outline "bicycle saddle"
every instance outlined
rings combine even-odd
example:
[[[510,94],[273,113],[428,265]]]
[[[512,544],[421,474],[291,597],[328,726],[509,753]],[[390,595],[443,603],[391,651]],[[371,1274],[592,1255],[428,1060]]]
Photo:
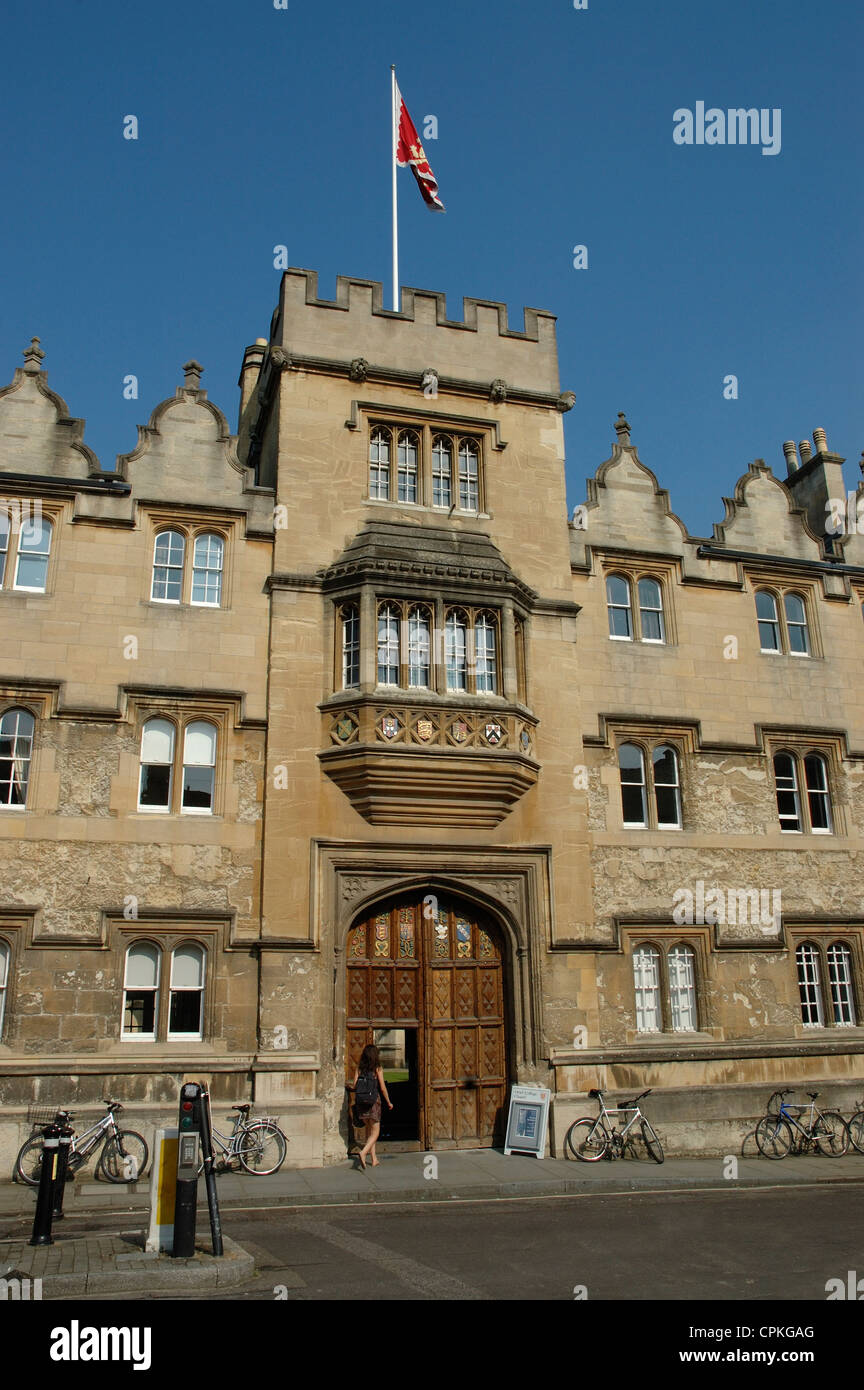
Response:
[[[815,1092],[817,1093],[813,1093],[807,1092],[808,1096],[811,1100],[815,1100],[819,1095],[821,1093]]]
[[[602,1092],[597,1089],[591,1089],[588,1093],[589,1097],[595,1099],[602,1097]]]
[[[251,1104],[239,1104],[231,1107],[232,1110],[238,1111],[242,1113],[247,1113],[251,1108]]]

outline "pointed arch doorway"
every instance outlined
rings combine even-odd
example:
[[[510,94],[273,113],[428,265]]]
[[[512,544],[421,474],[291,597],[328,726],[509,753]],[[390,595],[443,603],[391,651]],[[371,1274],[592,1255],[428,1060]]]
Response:
[[[382,1140],[427,1150],[490,1147],[501,1140],[507,1085],[507,1049],[505,1007],[505,959],[501,932],[491,920],[454,898],[414,895],[395,900],[353,924],[347,938],[346,1024],[346,1079],[351,1082],[364,1045],[377,1043],[395,1111],[382,1115]]]

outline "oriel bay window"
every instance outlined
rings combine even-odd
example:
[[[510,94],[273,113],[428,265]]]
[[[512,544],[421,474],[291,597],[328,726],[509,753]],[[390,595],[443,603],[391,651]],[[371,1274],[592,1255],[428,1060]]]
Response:
[[[379,603],[377,610],[377,685],[406,689],[440,689],[439,677],[446,692],[477,694],[497,694],[500,690],[498,616],[495,610],[456,606],[443,606],[443,632],[436,627],[435,605],[387,599]],[[342,638],[344,651],[348,622],[343,609]]]
[[[212,814],[214,806],[217,726],[206,720],[188,720],[179,731],[173,721],[162,718],[151,718],[144,723],[141,741],[138,810],[143,811],[169,813],[177,810],[186,814]]]
[[[483,480],[481,438],[462,434],[437,431],[428,426],[414,428],[377,422],[371,428],[369,438],[369,500],[395,502],[476,513],[483,508]]]
[[[203,1037],[206,952],[197,942],[181,942],[172,949],[147,941],[132,943],[126,951],[121,1029],[121,1038],[148,1041],[180,1039],[199,1040]],[[163,997],[162,981],[168,975],[167,998]]]
[[[682,828],[682,819],[679,764],[677,749],[668,744],[659,744],[651,749],[632,742],[619,744],[618,758],[622,805],[622,821],[625,826],[644,828]]]

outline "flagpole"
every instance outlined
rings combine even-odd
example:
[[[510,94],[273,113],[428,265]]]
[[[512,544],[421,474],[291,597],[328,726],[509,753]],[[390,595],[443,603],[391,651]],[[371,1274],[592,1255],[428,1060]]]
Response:
[[[399,312],[398,240],[397,189],[397,165],[396,161],[398,134],[398,123],[396,105],[396,92],[395,65],[391,65],[391,138],[392,150],[391,154],[392,176],[392,306],[394,311]]]

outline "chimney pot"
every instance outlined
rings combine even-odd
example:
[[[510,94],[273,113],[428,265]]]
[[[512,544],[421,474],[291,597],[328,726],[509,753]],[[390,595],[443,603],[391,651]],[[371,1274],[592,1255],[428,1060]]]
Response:
[[[827,442],[825,430],[822,428],[815,428],[813,432],[814,445],[816,453],[827,452]]]
[[[809,440],[804,439],[799,442],[799,450],[802,464],[804,464],[810,460],[812,453],[811,446]]]
[[[793,440],[788,440],[783,443],[783,450],[787,465],[787,470],[790,474],[798,469],[799,465],[795,444]]]

